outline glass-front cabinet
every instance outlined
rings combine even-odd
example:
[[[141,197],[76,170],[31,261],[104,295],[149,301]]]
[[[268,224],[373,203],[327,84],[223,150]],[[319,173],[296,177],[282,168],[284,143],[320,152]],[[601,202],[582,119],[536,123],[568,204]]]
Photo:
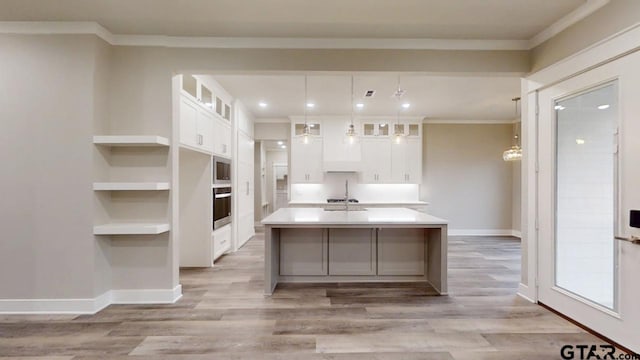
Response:
[[[390,126],[388,121],[362,121],[362,135],[366,137],[379,136],[389,136],[389,126]]]

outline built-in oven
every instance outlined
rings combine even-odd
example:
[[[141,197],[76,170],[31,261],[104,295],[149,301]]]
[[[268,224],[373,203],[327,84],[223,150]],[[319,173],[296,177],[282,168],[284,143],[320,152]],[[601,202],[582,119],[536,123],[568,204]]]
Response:
[[[214,230],[231,223],[232,190],[231,187],[214,187],[213,190],[213,228]]]
[[[230,160],[224,158],[214,157],[213,160],[213,184],[231,184],[231,164]]]

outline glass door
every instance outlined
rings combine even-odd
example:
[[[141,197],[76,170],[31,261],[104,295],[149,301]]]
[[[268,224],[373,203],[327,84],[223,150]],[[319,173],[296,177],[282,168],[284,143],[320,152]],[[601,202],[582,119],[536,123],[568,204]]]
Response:
[[[556,175],[555,180],[555,286],[583,300],[614,311],[617,309],[616,296],[616,243],[613,239],[615,235],[616,181],[616,157],[615,138],[617,130],[617,82],[613,82],[554,101],[556,143],[555,148]]]

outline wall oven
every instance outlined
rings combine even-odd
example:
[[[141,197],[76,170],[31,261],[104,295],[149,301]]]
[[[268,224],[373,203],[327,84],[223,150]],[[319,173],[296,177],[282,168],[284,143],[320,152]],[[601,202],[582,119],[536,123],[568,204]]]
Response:
[[[213,184],[231,184],[231,164],[230,160],[217,157],[213,157]]]
[[[231,187],[217,187],[213,189],[213,228],[214,230],[231,223],[232,192]]]

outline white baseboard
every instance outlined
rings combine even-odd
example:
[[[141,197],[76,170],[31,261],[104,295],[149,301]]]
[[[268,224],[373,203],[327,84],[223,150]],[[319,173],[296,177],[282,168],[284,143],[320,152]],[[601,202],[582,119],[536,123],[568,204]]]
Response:
[[[536,303],[538,301],[534,300],[534,294],[530,294],[531,290],[527,285],[520,283],[518,287],[518,290],[517,294],[524,299],[532,303]]]
[[[0,299],[0,314],[94,314],[112,304],[167,304],[174,303],[183,296],[180,283],[173,289],[153,289],[131,290],[114,290],[108,291],[94,298],[74,299]]]
[[[450,236],[508,236],[521,237],[520,231],[509,229],[449,229],[448,234]]]
[[[182,295],[181,285],[179,284],[173,289],[151,289],[129,290],[111,290],[111,304],[164,304],[175,303]]]

